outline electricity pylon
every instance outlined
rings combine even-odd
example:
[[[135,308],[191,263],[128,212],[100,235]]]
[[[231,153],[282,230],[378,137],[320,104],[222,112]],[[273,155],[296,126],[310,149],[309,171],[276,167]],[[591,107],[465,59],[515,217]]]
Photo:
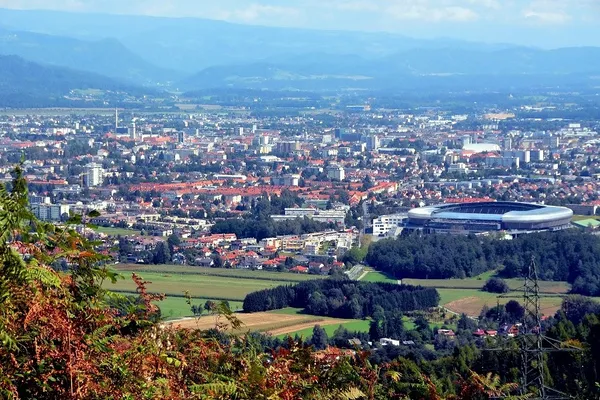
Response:
[[[518,334],[515,339],[518,343],[518,350],[521,363],[520,367],[521,373],[520,394],[525,395],[533,393],[533,397],[526,397],[530,400],[555,400],[572,399],[572,397],[548,386],[545,377],[545,360],[549,353],[560,352],[572,352],[583,351],[579,348],[568,345],[544,335],[542,329],[542,320],[540,303],[541,297],[536,263],[533,256],[528,268],[523,287],[517,291],[523,291],[522,297],[513,295],[501,295],[500,298],[519,298],[523,301],[524,314]],[[490,349],[498,351],[512,351],[504,347],[499,349]]]

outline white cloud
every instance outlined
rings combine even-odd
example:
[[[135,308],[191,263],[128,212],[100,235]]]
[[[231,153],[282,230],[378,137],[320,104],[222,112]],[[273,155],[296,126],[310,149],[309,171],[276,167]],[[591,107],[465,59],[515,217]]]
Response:
[[[395,19],[402,20],[418,20],[430,22],[443,22],[447,21],[456,22],[461,22],[474,21],[479,19],[479,13],[470,8],[454,5],[439,5],[429,1],[423,0],[409,2],[400,2],[400,4],[394,4],[387,8],[386,13]]]
[[[495,10],[499,10],[502,8],[501,3],[497,0],[468,0],[467,3],[473,6],[479,6],[483,8],[491,9]]]
[[[574,18],[569,12],[569,10],[573,10],[577,4],[565,4],[565,1],[555,0],[534,0],[529,5],[529,6],[522,11],[522,16],[526,19],[537,23],[550,24],[563,24],[570,21]],[[568,10],[567,6],[570,7]]]
[[[251,4],[244,7],[236,8],[229,10],[224,10],[219,13],[222,19],[234,22],[239,22],[254,23],[263,21],[265,19],[269,19],[296,18],[301,16],[302,12],[298,8],[276,6],[259,4]]]
[[[600,9],[600,0],[0,0],[0,7],[28,9],[40,8],[89,12],[101,12],[178,17],[197,17],[218,19],[236,22],[286,26],[327,27],[339,29],[384,29],[399,30],[398,21],[406,21],[406,25],[421,23],[435,23],[440,27],[445,23],[458,24],[478,21],[493,24],[518,24],[524,20],[534,24],[561,24],[598,18]]]
[[[334,9],[342,11],[361,12],[365,11],[368,12],[376,12],[381,10],[380,4],[375,1],[361,0],[340,0],[336,1],[324,1],[323,6]]]
[[[523,15],[526,19],[533,20],[537,22],[551,24],[563,24],[569,22],[572,18],[569,14],[560,12],[543,12],[531,10],[524,10]]]

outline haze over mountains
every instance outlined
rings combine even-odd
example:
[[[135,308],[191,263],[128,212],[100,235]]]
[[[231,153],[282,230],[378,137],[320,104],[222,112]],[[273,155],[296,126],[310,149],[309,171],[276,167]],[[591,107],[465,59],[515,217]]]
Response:
[[[100,89],[108,91],[140,95],[144,92],[152,92],[148,89],[142,89],[135,86],[94,73],[67,68],[35,63],[13,55],[0,55],[0,107],[32,107],[65,106],[71,105],[71,100],[66,96],[74,90],[84,91],[91,89]]]
[[[0,54],[11,55],[16,55],[35,62],[60,66],[101,74],[111,77],[140,84],[150,83],[154,81],[167,81],[179,75],[174,71],[170,71],[157,67],[131,51],[113,37],[90,41],[60,36],[49,35],[23,31],[13,31],[0,28]]]
[[[339,90],[346,89],[395,89],[413,90],[435,87],[445,90],[476,89],[496,90],[503,87],[551,86],[572,84],[583,85],[597,85],[596,75],[600,75],[600,48],[576,48],[545,50],[507,45],[491,45],[446,39],[434,40],[413,39],[396,34],[306,30],[242,25],[199,19],[183,19],[114,15],[84,14],[50,11],[24,11],[0,9],[0,55],[15,55],[34,62],[101,74],[130,84],[151,86],[162,85],[183,91],[219,87],[272,89]],[[16,89],[20,79],[15,79]]]

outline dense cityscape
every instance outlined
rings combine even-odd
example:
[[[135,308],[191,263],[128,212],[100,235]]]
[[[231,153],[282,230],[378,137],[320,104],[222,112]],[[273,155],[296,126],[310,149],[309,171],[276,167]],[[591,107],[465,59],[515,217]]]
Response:
[[[456,116],[441,109],[417,110],[413,115],[399,111],[372,111],[367,104],[362,109],[304,113],[300,116],[260,118],[238,108],[190,113],[136,114],[128,112],[33,115],[4,115],[0,121],[3,170],[6,175],[23,156],[23,169],[30,186],[33,213],[43,221],[65,222],[71,214],[95,210],[101,214],[89,221],[99,227],[133,229],[139,234],[129,237],[138,251],[112,256],[152,263],[148,255],[171,234],[179,237],[181,251],[171,255],[179,263],[193,265],[206,261],[198,249],[220,247],[246,250],[268,257],[279,250],[317,257],[325,242],[337,243],[323,255],[341,258],[366,231],[377,238],[400,235],[410,209],[440,204],[492,201],[526,202],[569,207],[575,214],[595,216],[599,204],[597,184],[598,142],[594,124],[563,120],[555,130],[538,130],[532,120],[530,130],[502,129],[502,124],[515,119],[513,111]],[[243,254],[235,255],[232,266],[262,268],[261,262],[245,263]],[[243,222],[251,216],[264,218],[264,226],[246,227]],[[592,218],[576,223],[581,229],[596,227]],[[466,123],[475,129],[460,129]],[[269,210],[260,210],[266,203]]]

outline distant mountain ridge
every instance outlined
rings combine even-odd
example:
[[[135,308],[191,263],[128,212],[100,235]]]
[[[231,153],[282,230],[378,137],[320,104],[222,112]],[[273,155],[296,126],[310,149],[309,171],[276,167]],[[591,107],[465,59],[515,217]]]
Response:
[[[132,52],[117,40],[109,38],[93,41],[87,41],[66,37],[49,35],[37,33],[9,30],[0,28],[0,55],[16,55],[31,61],[93,72],[126,81],[142,84],[149,84],[159,81],[181,78],[181,74],[157,67]]]
[[[266,27],[235,24],[219,21],[190,18],[176,18],[0,9],[0,49],[0,54],[16,54],[32,61],[69,67],[102,74],[138,84],[174,82],[172,89],[183,91],[212,88],[286,89],[315,91],[326,90],[509,90],[513,87],[521,88],[598,85],[595,77],[600,76],[600,48],[587,47],[547,50],[502,44],[477,43],[448,39],[431,40],[415,39],[396,34],[372,32],[353,32]]]
[[[416,89],[438,85],[441,90],[453,88],[486,88],[496,90],[513,85],[521,87],[532,87],[539,85],[582,84],[600,74],[600,48],[569,48],[554,50],[515,48],[492,51],[483,51],[464,49],[420,49],[410,50],[373,60],[369,60],[354,56],[322,56],[316,59],[308,55],[291,62],[263,62],[241,65],[212,67],[205,69],[181,82],[180,86],[195,89],[222,87],[266,89],[331,90],[348,88],[363,89],[378,89],[393,88]]]
[[[64,97],[74,90],[98,89],[106,91],[122,92],[139,95],[147,92],[137,87],[101,75],[62,67],[43,65],[29,61],[17,56],[0,56],[0,107],[20,107],[59,106],[66,102]]]
[[[493,50],[515,47],[510,45],[492,45],[448,39],[431,40],[410,38],[402,35],[388,33],[317,30],[256,26],[236,24],[220,21],[192,18],[171,18],[119,15],[70,13],[66,12],[0,9],[0,25],[12,29],[73,37],[89,40],[98,40],[108,37],[113,37],[154,65],[169,69],[184,71],[191,74],[210,66],[238,64],[275,60],[314,53],[341,55],[355,54],[365,58],[380,58],[401,51],[419,48],[442,48],[447,47],[486,50]]]

